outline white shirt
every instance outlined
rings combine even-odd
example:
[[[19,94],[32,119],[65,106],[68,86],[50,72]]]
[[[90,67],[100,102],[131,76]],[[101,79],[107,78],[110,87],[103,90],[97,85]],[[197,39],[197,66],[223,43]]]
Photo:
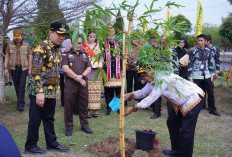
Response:
[[[161,75],[161,74],[156,77],[159,80],[164,80],[164,81],[161,86],[162,88],[157,87],[156,84],[152,84],[148,83],[145,86],[145,87],[140,90],[134,92],[134,97],[135,99],[139,99],[144,98],[142,101],[137,104],[138,107],[145,108],[149,107],[152,103],[156,101],[160,96],[164,96],[169,102],[173,104],[173,107],[176,113],[180,110],[184,117],[193,107],[194,107],[202,100],[199,96],[199,94],[204,97],[204,91],[194,83],[184,79],[177,75],[172,73],[168,75]],[[173,88],[170,87],[172,86]]]

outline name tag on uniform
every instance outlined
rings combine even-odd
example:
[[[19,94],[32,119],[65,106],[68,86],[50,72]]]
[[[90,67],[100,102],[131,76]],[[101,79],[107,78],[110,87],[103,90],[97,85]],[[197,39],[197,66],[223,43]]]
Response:
[[[68,57],[69,59],[73,59],[74,58],[73,55],[69,55]]]
[[[88,56],[84,54],[83,53],[83,58],[88,58]]]
[[[200,68],[202,71],[204,68],[204,64],[202,62]]]

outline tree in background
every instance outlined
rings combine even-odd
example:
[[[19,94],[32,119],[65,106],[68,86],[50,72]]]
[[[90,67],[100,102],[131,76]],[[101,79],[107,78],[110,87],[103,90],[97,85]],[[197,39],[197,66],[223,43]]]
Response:
[[[113,26],[115,30],[116,34],[118,34],[123,30],[123,26],[124,24],[123,19],[121,15],[121,11],[119,10],[118,9],[117,18],[116,16],[116,21]]]
[[[220,27],[219,31],[219,35],[222,37],[224,37],[229,40],[230,43],[232,43],[232,13],[230,13],[228,17],[224,18],[223,19],[222,25]]]
[[[227,39],[224,37],[220,39],[220,40],[222,44],[221,44],[224,52],[226,52],[229,47],[232,46],[232,44],[227,40],[229,39]]]
[[[30,44],[31,48],[32,48],[37,45],[40,40],[38,39],[34,31],[34,28],[32,27],[28,27],[30,28],[21,28],[23,37],[25,41],[26,41]]]
[[[180,23],[184,23],[185,24],[181,26],[185,29],[181,31],[175,30],[173,32],[173,34],[175,39],[179,39],[180,37],[185,35],[185,33],[190,32],[191,32],[192,28],[191,29],[192,25],[191,22],[183,15],[180,14],[172,18],[174,19],[173,25],[176,25]]]
[[[59,1],[55,0],[38,0],[37,2],[38,14],[34,21],[36,23],[42,23],[40,22],[48,23],[47,25],[41,26],[36,26],[34,29],[36,35],[40,40],[41,41],[47,38],[48,36],[48,32],[50,28],[50,26],[49,21],[53,21],[53,20],[65,23],[65,19],[63,14],[59,7]]]
[[[213,44],[219,47],[220,45],[221,47],[221,37],[219,35],[219,26],[207,23],[205,23],[203,24],[202,33],[207,35],[211,35],[212,40]]]
[[[189,50],[196,47],[197,40],[196,39],[195,35],[186,35],[183,37],[185,37],[188,43],[189,49]]]

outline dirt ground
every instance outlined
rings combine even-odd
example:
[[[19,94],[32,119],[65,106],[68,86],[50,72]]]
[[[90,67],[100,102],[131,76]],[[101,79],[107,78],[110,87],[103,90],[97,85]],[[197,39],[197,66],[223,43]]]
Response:
[[[95,155],[100,157],[104,156],[111,157],[120,157],[119,138],[110,137],[100,142],[89,145],[87,149],[85,150]],[[165,157],[158,148],[155,148],[148,152],[147,151],[137,150],[135,141],[125,138],[125,156],[128,157],[139,157],[143,156],[156,157]]]

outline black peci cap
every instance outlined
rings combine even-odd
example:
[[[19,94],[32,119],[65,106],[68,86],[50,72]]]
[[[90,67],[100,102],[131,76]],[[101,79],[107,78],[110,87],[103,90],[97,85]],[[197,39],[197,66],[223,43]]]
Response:
[[[50,29],[53,31],[55,31],[60,34],[64,34],[65,33],[66,35],[67,31],[67,27],[64,23],[58,22],[54,22],[53,24],[52,22]]]

